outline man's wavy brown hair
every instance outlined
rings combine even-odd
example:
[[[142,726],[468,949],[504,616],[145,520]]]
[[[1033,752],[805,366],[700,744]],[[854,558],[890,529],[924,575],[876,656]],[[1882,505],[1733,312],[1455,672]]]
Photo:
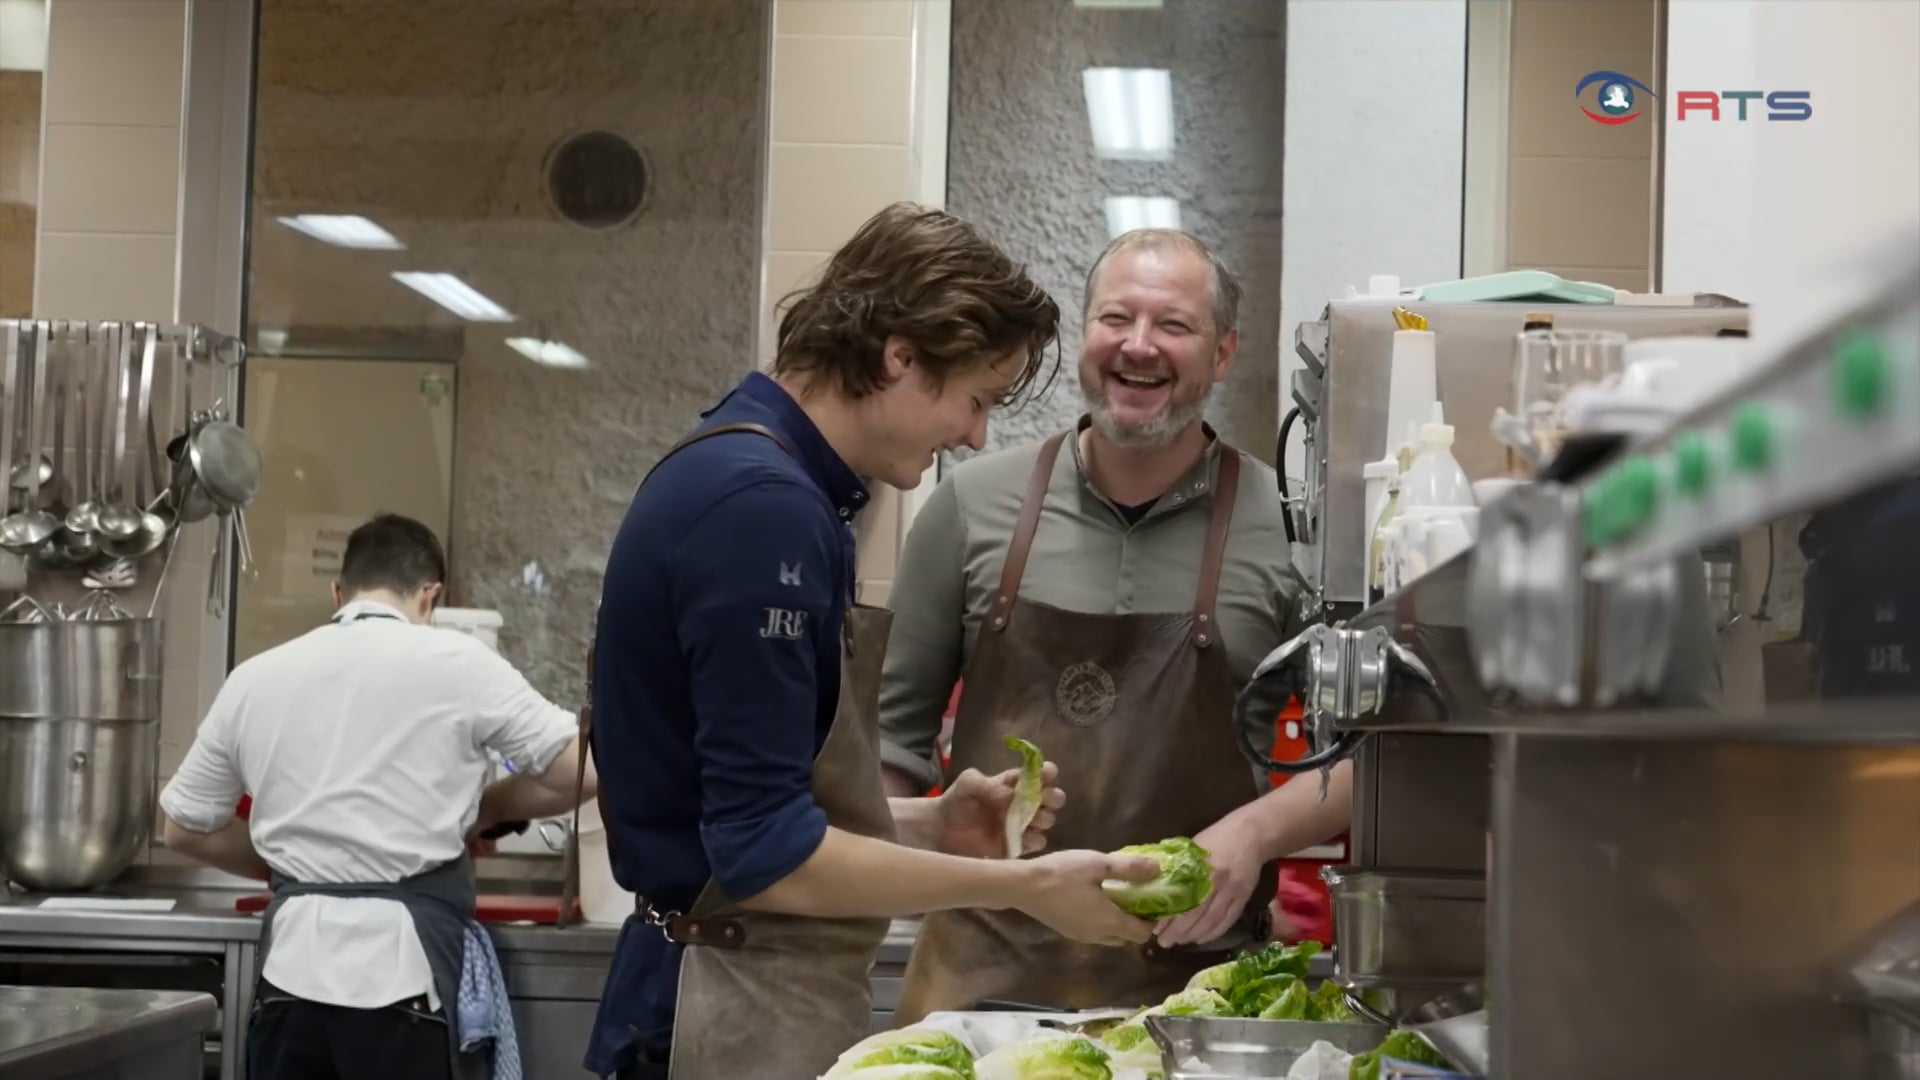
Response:
[[[773,371],[830,379],[853,400],[885,388],[884,353],[888,338],[897,334],[911,346],[917,364],[938,385],[953,373],[1020,351],[1026,357],[1021,372],[1002,396],[1001,404],[1015,403],[1044,390],[1059,366],[1057,348],[1049,364],[1048,351],[1057,341],[1060,313],[1057,304],[1010,256],[972,224],[944,211],[901,201],[870,218],[828,262],[816,282],[783,298]]]

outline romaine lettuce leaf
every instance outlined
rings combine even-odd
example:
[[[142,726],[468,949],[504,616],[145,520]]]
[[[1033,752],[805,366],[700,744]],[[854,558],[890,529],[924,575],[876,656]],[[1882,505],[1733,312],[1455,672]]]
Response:
[[[1004,739],[1006,747],[1017,752],[1022,760],[1013,799],[1007,811],[1004,827],[1007,859],[1019,859],[1023,853],[1023,835],[1040,809],[1043,790],[1042,776],[1044,761],[1043,753],[1033,744],[1023,739],[1009,736]]]

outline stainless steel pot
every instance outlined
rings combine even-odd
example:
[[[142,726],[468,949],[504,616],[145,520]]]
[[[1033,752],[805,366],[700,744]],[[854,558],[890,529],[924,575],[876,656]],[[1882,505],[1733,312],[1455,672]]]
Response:
[[[148,617],[115,619],[0,622],[0,719],[65,719],[113,721],[156,721],[160,706],[160,635],[157,621]]]
[[[76,891],[99,887],[119,876],[148,844],[153,826],[153,803],[159,725],[149,721],[109,721],[72,719],[0,720],[0,757],[7,765],[0,789],[0,846],[6,878],[35,891]]]
[[[148,843],[153,825],[160,704],[160,638],[158,621],[149,618],[0,622],[0,864],[7,878],[34,890],[67,891],[96,888],[118,877]]]

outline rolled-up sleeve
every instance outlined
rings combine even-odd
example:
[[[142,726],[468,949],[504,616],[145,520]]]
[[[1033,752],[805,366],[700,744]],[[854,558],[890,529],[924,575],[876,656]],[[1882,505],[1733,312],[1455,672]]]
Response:
[[[840,578],[841,526],[813,492],[793,482],[769,480],[728,495],[708,509],[681,540],[673,554],[676,625],[688,669],[701,793],[700,834],[715,882],[724,895],[736,901],[754,896],[792,873],[818,848],[828,823],[813,798],[811,779],[821,686],[820,657],[838,655],[838,644],[822,640],[842,603],[832,583]]]
[[[461,652],[463,683],[478,745],[501,755],[515,770],[535,774],[543,773],[578,732],[578,716],[546,700],[509,661],[475,639],[460,637],[450,643]]]
[[[940,782],[940,771],[933,758],[945,711],[963,663],[965,603],[964,557],[964,518],[951,474],[940,482],[916,516],[905,541],[892,588],[894,615],[884,662],[879,701],[883,762],[909,775],[927,789]]]
[[[240,698],[245,696],[238,679],[231,676],[218,694],[202,722],[185,757],[159,796],[161,813],[185,829],[202,834],[217,832],[231,821],[246,786],[233,750],[232,727],[237,719]]]

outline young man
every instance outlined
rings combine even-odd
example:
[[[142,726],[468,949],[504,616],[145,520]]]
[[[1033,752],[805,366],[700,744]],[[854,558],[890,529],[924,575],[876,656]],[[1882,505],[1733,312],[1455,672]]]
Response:
[[[576,717],[543,699],[508,662],[471,637],[427,627],[447,573],[443,548],[425,524],[384,514],[350,534],[333,594],[338,611],[330,623],[241,664],[226,679],[179,769],[160,796],[164,841],[171,849],[241,876],[271,880],[274,897],[264,916],[256,1006],[247,1049],[249,1075],[269,1080],[348,1076],[450,1077],[484,1071],[485,1057],[460,1053],[454,1016],[466,930],[475,909],[475,885],[465,851],[470,835],[499,823],[557,815],[575,805]],[[514,765],[515,775],[488,786],[491,750]],[[248,822],[233,817],[243,791],[253,798]]]
[[[894,581],[897,611],[883,680],[881,715],[889,788],[895,795],[923,791],[940,779],[933,749],[957,677],[963,690],[951,737],[954,770],[1000,760],[1006,736],[1028,737],[1076,779],[1075,798],[1052,835],[1058,845],[1104,848],[1190,835],[1211,852],[1216,888],[1206,904],[1157,928],[1157,950],[1087,950],[1015,912],[942,912],[923,924],[896,1015],[902,1022],[990,997],[1066,1007],[1157,1000],[1218,955],[1177,946],[1244,944],[1260,925],[1272,887],[1270,862],[1342,832],[1349,815],[1349,768],[1336,767],[1325,803],[1313,781],[1271,791],[1235,745],[1234,701],[1259,661],[1302,629],[1303,583],[1291,567],[1273,470],[1219,441],[1201,417],[1209,394],[1235,359],[1240,288],[1227,268],[1196,238],[1168,229],[1122,234],[1096,261],[1088,277],[1079,378],[1088,413],[1075,428],[1044,443],[974,458],[944,478],[914,522]],[[1264,750],[1274,740],[1271,723],[1249,733]]]
[[[1108,944],[1144,942],[1151,926],[1120,912],[1099,890],[1103,878],[1152,876],[1152,863],[1085,851],[1009,861],[1003,831],[1014,775],[963,774],[939,800],[887,800],[881,786],[875,698],[889,615],[854,606],[853,518],[868,499],[863,476],[912,489],[942,448],[981,445],[990,409],[1032,387],[1056,333],[1057,307],[1013,261],[971,226],[943,212],[901,204],[878,213],[827,263],[817,284],[791,298],[781,321],[773,373],[748,375],[641,484],[609,556],[594,655],[592,739],[616,880],[640,898],[618,941],[586,1065],[594,1074],[696,1080],[812,1080],[871,1028],[868,968],[891,918],[953,907],[1017,908],[1073,939]],[[1052,789],[1022,844],[1033,851],[1064,796]],[[1016,758],[1005,749],[987,768],[997,774]]]

